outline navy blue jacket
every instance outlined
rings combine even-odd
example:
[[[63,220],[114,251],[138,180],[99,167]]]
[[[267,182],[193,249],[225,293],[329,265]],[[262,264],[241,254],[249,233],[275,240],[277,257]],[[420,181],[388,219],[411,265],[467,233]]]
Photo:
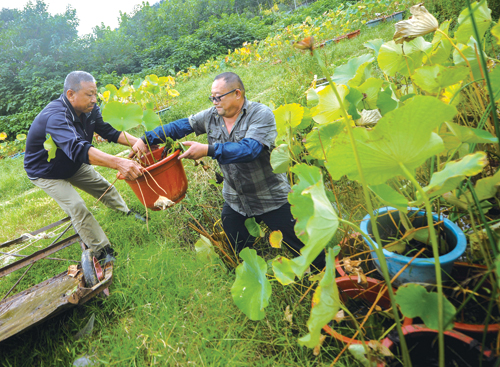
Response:
[[[103,121],[100,109],[96,104],[90,113],[78,116],[67,98],[62,95],[58,99],[49,103],[34,120],[28,132],[24,162],[24,167],[30,179],[44,178],[49,179],[66,179],[72,177],[83,164],[89,164],[88,151],[91,146],[94,131],[103,138],[116,143],[121,133],[107,123]],[[50,134],[58,148],[55,157],[48,162],[48,153],[43,146],[47,134]]]

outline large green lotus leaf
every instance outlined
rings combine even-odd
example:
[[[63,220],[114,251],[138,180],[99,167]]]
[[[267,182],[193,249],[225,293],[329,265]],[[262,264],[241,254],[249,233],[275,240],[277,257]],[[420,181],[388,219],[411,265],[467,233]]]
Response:
[[[379,92],[378,99],[377,97],[376,107],[379,109],[382,116],[395,109],[398,107],[398,102],[393,99],[392,96],[393,92],[391,88],[389,87],[388,87],[384,90]]]
[[[269,304],[269,300],[272,291],[270,283],[266,276],[267,264],[262,258],[258,256],[254,249],[246,248],[241,251],[239,255],[244,261],[236,269],[236,279],[231,288],[232,299],[239,309],[251,320],[262,320],[265,316],[264,308]]]
[[[495,101],[498,102],[500,99],[500,67],[496,66],[489,74],[490,82],[492,87]]]
[[[403,53],[403,47],[393,41],[388,42],[383,44],[380,49],[378,54],[377,59],[379,66],[385,74],[392,76],[399,72],[406,76],[408,75],[407,66],[405,61],[405,57]]]
[[[326,154],[329,149],[332,139],[341,132],[344,126],[343,122],[339,121],[313,128],[306,137],[306,141],[305,146],[309,153],[315,158],[320,160],[324,160]]]
[[[290,284],[294,282],[295,276],[291,264],[291,260],[283,257],[279,257],[272,262],[273,271],[276,278],[281,284],[286,285]]]
[[[352,119],[356,120],[361,118],[361,115],[358,113],[357,106],[363,99],[363,95],[358,89],[354,87],[350,87],[349,89],[349,93],[346,97],[346,99],[349,103],[349,109],[348,107],[347,112],[350,116],[351,114]]]
[[[46,140],[43,144],[44,149],[47,150],[48,154],[48,158],[47,161],[49,162],[52,160],[51,159],[55,158],[57,148],[58,148],[54,141],[53,140],[50,134],[46,134]]]
[[[324,124],[332,122],[340,118],[341,116],[341,107],[331,86],[329,85],[322,90],[318,92],[319,98],[319,102],[314,111],[313,116],[314,121],[320,124]],[[344,103],[345,97],[348,93],[348,88],[344,85],[337,85],[337,91],[344,105],[349,105],[345,101]]]
[[[488,162],[486,154],[482,151],[474,154],[470,154],[462,158],[460,161],[456,162],[452,161],[447,164],[444,169],[433,174],[429,185],[423,188],[429,198],[430,197],[436,196],[450,191],[454,189],[467,177],[473,176],[481,172]],[[419,194],[417,197],[417,202],[421,202]]]
[[[143,115],[142,109],[138,105],[129,103],[130,104],[123,104],[116,101],[112,101],[107,103],[102,112],[102,116],[105,121],[112,125],[115,129],[120,131],[124,131],[137,126],[141,124]]]
[[[415,70],[415,72],[412,76],[413,81],[422,89],[427,92],[432,94],[436,94],[444,88],[456,84],[469,76],[469,69],[465,66],[446,67],[441,65],[434,65],[432,66],[424,66]]]
[[[497,44],[500,45],[500,22],[499,22],[492,28],[491,32],[493,36],[494,35],[497,39]],[[499,282],[500,284],[500,281]]]
[[[301,124],[304,113],[304,107],[297,103],[281,105],[279,108],[273,111],[275,117],[278,134],[276,141],[284,140],[282,141],[288,141],[287,137],[289,133],[291,127],[293,132],[295,128]]]
[[[152,130],[161,124],[161,122],[159,116],[151,109],[146,109],[143,113],[142,120],[142,124],[145,128],[148,131]]]
[[[404,174],[400,167],[399,163],[404,164],[407,169],[413,171],[433,155],[440,153],[444,148],[442,139],[432,131],[442,123],[453,118],[456,113],[456,109],[432,97],[426,96],[416,96],[404,106],[390,112],[383,117],[371,131],[361,128],[357,128],[353,131],[364,174],[370,185],[384,184],[389,178]],[[350,142],[347,134],[342,132],[333,142],[327,155],[329,161],[324,164],[334,179],[338,181],[344,174],[354,180],[359,180],[359,175]]]
[[[319,283],[314,295],[313,298],[316,302],[316,305],[311,309],[311,313],[307,322],[307,326],[309,330],[308,334],[298,340],[299,344],[312,348],[313,348],[320,344],[320,337],[322,328],[326,325],[333,319],[340,309],[341,305],[340,302],[339,293],[335,279],[334,256],[333,251],[329,251],[326,257],[326,268],[324,276]]]
[[[382,202],[387,205],[394,207],[403,212],[407,214],[408,201],[405,196],[401,194],[386,184],[379,185],[368,186]]]
[[[432,42],[432,49],[430,53],[430,59],[426,61],[426,63],[433,64],[441,64],[447,62],[450,57],[451,50],[453,46],[449,40],[440,32],[435,32]],[[447,35],[449,34],[450,19],[440,24],[439,29]]]
[[[357,72],[354,78],[351,79],[347,84],[352,87],[356,87],[362,84],[363,83],[372,76],[373,61],[371,61],[363,64],[359,67]]]
[[[446,122],[447,128],[463,143],[474,143],[478,144],[483,143],[498,143],[498,138],[493,136],[492,134],[485,130],[481,129],[477,129],[464,126],[451,122]]]
[[[474,18],[478,31],[480,37],[483,38],[484,34],[489,27],[492,21],[491,15],[491,11],[488,7],[486,1],[481,1],[480,3],[476,2],[472,3],[471,6]],[[475,34],[472,23],[468,7],[466,7],[461,13],[458,18],[458,22],[459,26],[454,35],[457,43],[461,43],[466,44],[472,35],[475,39]]]
[[[250,235],[257,238],[258,237],[264,237],[265,234],[261,227],[256,221],[254,217],[250,217],[252,218],[247,218],[244,223]]]
[[[366,98],[362,102],[364,109],[372,110],[377,108],[377,102],[380,91],[384,81],[380,79],[376,78],[370,78],[358,88],[360,92],[366,94]]]
[[[457,45],[467,60],[468,60],[475,80],[482,78],[481,69],[476,52],[481,52],[475,39],[472,36],[467,44],[467,45],[461,43]],[[454,49],[453,54],[453,60],[456,65],[466,65],[465,61],[456,49]],[[488,56],[483,52],[485,58]]]
[[[382,45],[377,59],[379,66],[385,74],[393,76],[397,73],[400,73],[405,76],[409,76],[417,68],[421,66],[424,57],[431,49],[432,45],[430,42],[426,42],[422,37],[418,37],[410,42],[405,42],[403,45],[390,41]]]
[[[376,39],[365,42],[363,45],[364,46],[367,48],[374,50],[375,54],[375,57],[378,57],[380,48],[384,42],[384,40],[382,39]]]
[[[334,83],[347,85],[346,84],[356,76],[358,69],[364,64],[363,71],[366,67],[367,63],[371,63],[374,59],[372,55],[366,54],[358,57],[352,58],[345,64],[338,67],[334,69],[334,75],[330,78]]]
[[[286,173],[291,162],[289,150],[287,144],[282,144],[277,147],[271,152],[270,162],[274,173]]]
[[[201,235],[199,240],[195,244],[196,255],[197,259],[205,263],[211,263],[219,257],[215,252],[212,244],[210,240],[205,236]]]
[[[297,221],[295,225],[295,232],[305,245],[301,250],[301,255],[292,261],[292,267],[296,275],[300,277],[316,257],[320,254],[336,232],[339,224],[338,218],[330,202],[327,197],[324,189],[323,178],[320,168],[303,164],[298,164],[292,168],[292,172],[298,176],[298,183],[292,187],[292,190],[289,195],[289,201],[292,206],[291,211]]]
[[[408,284],[398,288],[395,297],[403,315],[410,318],[420,317],[426,326],[431,329],[438,330],[438,294],[434,292],[429,293],[423,286],[415,284]],[[450,330],[454,327],[451,321],[454,317],[456,310],[449,300],[443,297],[443,317],[444,325],[447,325],[445,330]]]

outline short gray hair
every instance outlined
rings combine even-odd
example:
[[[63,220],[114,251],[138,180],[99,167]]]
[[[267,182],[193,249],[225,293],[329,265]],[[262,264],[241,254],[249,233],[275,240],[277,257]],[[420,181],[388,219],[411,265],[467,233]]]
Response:
[[[230,72],[225,72],[218,75],[214,78],[214,81],[221,79],[223,80],[230,89],[239,89],[244,97],[245,93],[245,89],[243,83],[241,79],[236,73]]]
[[[81,89],[81,82],[95,82],[95,78],[89,73],[84,71],[72,71],[66,76],[64,84],[64,95],[66,95],[67,91],[70,89],[77,92]]]

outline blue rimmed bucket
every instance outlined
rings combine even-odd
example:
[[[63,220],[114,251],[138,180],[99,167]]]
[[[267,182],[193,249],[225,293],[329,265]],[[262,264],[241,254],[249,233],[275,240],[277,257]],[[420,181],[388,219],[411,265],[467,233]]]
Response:
[[[452,270],[453,264],[456,261],[464,254],[467,244],[466,237],[460,228],[455,224],[446,218],[440,218],[435,214],[433,214],[434,221],[443,220],[445,238],[450,250],[448,253],[439,257],[440,264],[442,271],[443,280],[447,279]],[[406,283],[415,283],[436,284],[435,262],[434,258],[416,258],[411,263],[398,277],[393,283],[394,287]],[[380,233],[384,233],[384,231],[392,231],[396,235],[398,231],[405,231],[400,219],[400,213],[398,209],[390,207],[384,207],[375,211],[378,228]],[[405,265],[409,263],[412,257],[405,256],[383,249],[386,260],[389,273],[391,278],[399,272]],[[408,217],[416,217],[412,224],[416,228],[427,226],[427,219],[424,211],[419,211],[418,208],[409,208]],[[369,235],[373,239],[373,243],[378,246],[374,239],[373,234],[370,215],[369,214],[364,217],[360,227],[363,233]],[[371,254],[377,269],[381,274],[380,265],[376,252],[372,251]],[[374,249],[369,241],[364,236],[364,240],[371,250]]]

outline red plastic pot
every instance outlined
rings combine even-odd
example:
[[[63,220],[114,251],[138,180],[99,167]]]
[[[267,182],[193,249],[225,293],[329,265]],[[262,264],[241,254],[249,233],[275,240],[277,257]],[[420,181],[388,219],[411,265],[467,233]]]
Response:
[[[178,158],[180,151],[178,150],[164,159],[160,160],[163,148],[159,148],[152,152],[153,156],[157,161],[155,164],[151,157],[151,153],[146,154],[141,160],[148,166],[144,169],[148,172],[135,180],[125,180],[134,192],[143,205],[152,210],[162,210],[154,206],[154,204],[160,196],[164,196],[176,203],[183,199],[187,190],[188,184],[187,178],[182,163]],[[119,174],[118,179],[124,179],[123,175]]]
[[[437,343],[433,343],[438,334],[436,330],[429,329],[423,325],[407,325],[402,328],[410,353],[410,358],[414,363],[414,359],[421,357],[427,358],[433,355],[437,356],[438,352]],[[492,351],[487,349],[481,350],[481,346],[478,341],[466,335],[454,330],[444,332],[447,349],[451,348],[451,343],[455,348],[459,348],[461,358],[467,359],[468,365],[475,366],[479,365],[479,357],[482,353],[486,362],[491,362],[493,355]],[[387,347],[394,353],[397,345],[389,338],[385,338],[381,344]],[[428,343],[429,347],[423,346],[423,352],[416,348],[412,348],[412,342],[417,340],[423,343]],[[483,362],[483,366],[491,366]]]
[[[351,32],[347,34],[347,37],[350,39],[357,37],[360,33],[360,32],[359,28],[358,30]]]
[[[470,278],[474,271],[479,272],[487,272],[487,267],[483,265],[470,264],[463,262],[454,262],[453,272],[457,274],[454,276],[455,280],[460,281]],[[456,322],[454,324],[454,330],[476,337],[480,334],[483,334],[485,325],[477,324],[472,324]],[[489,324],[487,329],[487,333],[500,333],[500,323],[495,324]],[[482,286],[491,289],[491,284],[487,279]]]
[[[336,279],[336,282],[340,292],[340,298],[344,301],[349,297],[354,297],[358,295],[361,298],[373,303],[376,299],[383,285],[384,284],[375,279],[367,277],[368,285],[366,289],[357,283],[357,277],[353,276],[344,276]],[[361,340],[354,339],[344,336],[332,329],[328,324],[323,327],[324,331],[338,340],[350,344],[361,344]],[[388,309],[392,306],[386,290],[377,303],[382,309]],[[408,318],[404,318],[403,325],[412,325],[413,320]]]

